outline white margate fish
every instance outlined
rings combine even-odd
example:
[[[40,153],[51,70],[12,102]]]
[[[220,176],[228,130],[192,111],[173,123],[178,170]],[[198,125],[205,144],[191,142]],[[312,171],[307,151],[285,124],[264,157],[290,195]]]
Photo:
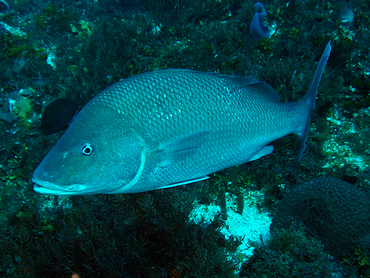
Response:
[[[144,73],[119,81],[100,93],[87,104],[75,118],[65,133],[33,173],[34,190],[39,193],[53,195],[75,195],[129,193],[141,192],[171,187],[190,183],[206,179],[208,175],[226,168],[255,160],[272,152],[271,142],[288,134],[295,133],[301,138],[300,157],[303,153],[319,83],[331,51],[331,46],[329,42],[323,53],[310,86],[305,96],[297,102],[280,103],[278,93],[267,84],[248,77],[239,77],[186,70],[163,70]]]

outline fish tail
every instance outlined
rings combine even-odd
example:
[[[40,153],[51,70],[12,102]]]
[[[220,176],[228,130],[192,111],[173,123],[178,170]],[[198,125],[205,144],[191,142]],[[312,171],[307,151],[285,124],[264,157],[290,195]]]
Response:
[[[321,57],[312,81],[310,87],[305,95],[300,101],[305,108],[307,112],[305,119],[306,119],[306,123],[302,125],[300,130],[295,133],[300,137],[300,143],[299,160],[301,159],[306,146],[305,142],[307,138],[311,119],[311,114],[315,106],[315,101],[317,94],[317,92],[320,81],[331,51],[331,45],[329,41],[325,48],[325,49]]]

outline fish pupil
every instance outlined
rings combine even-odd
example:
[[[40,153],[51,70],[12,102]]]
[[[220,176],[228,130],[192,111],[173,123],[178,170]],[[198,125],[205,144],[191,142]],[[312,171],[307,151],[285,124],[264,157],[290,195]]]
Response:
[[[84,155],[88,156],[93,152],[93,148],[91,144],[89,143],[86,143],[82,144],[80,148],[80,152]]]

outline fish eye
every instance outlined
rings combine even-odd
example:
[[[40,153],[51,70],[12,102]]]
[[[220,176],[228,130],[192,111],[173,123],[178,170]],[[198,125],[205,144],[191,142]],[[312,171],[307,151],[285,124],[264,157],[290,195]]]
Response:
[[[83,143],[80,147],[79,149],[80,153],[86,156],[88,156],[92,153],[94,149],[92,145],[89,143]]]

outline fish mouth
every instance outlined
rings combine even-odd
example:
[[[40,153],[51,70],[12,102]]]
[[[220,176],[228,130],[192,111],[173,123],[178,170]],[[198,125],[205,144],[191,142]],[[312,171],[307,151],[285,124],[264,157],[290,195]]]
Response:
[[[35,192],[42,194],[49,195],[84,195],[89,193],[83,192],[86,188],[86,186],[80,185],[78,184],[66,186],[59,186],[47,181],[45,181],[39,180],[33,177],[32,180],[35,183],[33,188]]]

